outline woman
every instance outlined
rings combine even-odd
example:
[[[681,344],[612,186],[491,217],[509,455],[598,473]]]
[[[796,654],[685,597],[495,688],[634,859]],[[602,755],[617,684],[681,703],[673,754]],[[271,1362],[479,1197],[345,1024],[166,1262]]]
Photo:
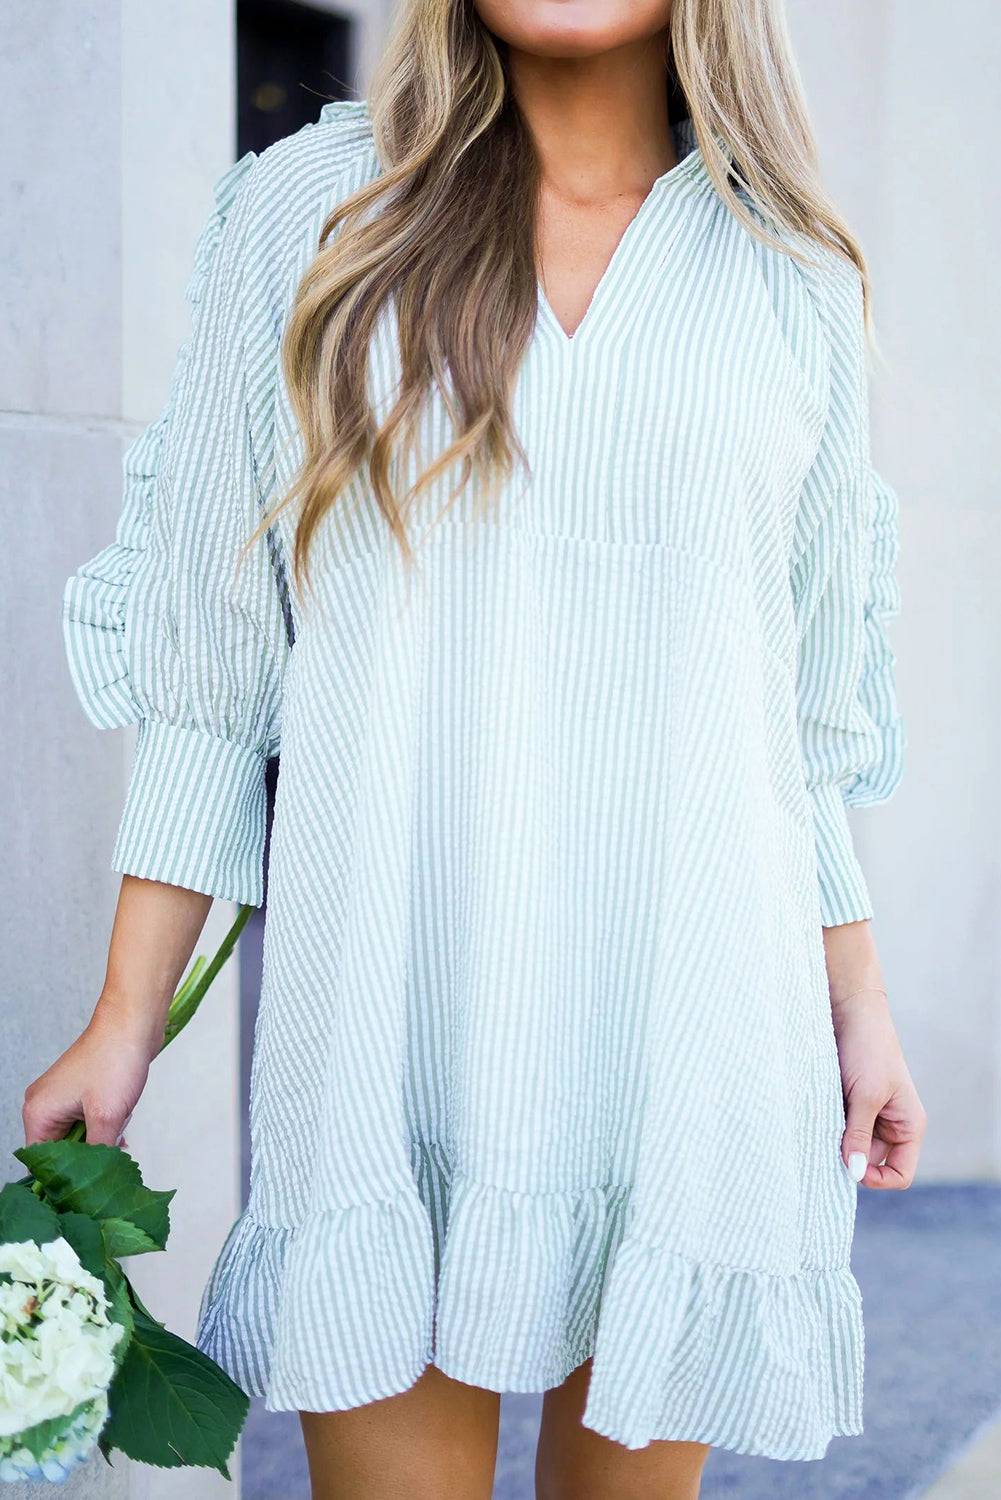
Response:
[[[902,738],[884,622],[895,611],[896,497],[870,467],[865,368],[866,272],[856,243],[823,197],[778,9],[762,0],[617,0],[541,5],[522,0],[408,0],[368,105],[327,104],[318,122],[228,172],[195,259],[193,326],[164,414],[129,451],[119,540],[68,582],[65,631],[77,686],[96,724],[139,723],[137,759],[113,863],[124,876],[104,989],[83,1037],[27,1091],[27,1138],[55,1135],[82,1114],[91,1140],[119,1140],[212,897],[261,903],[265,758],[281,749],[252,1095],[251,1201],[224,1245],[202,1305],[199,1343],[272,1408],[300,1410],[316,1496],[488,1496],[501,1390],[546,1390],[536,1478],[544,1499],[696,1495],[708,1445],[788,1459],[821,1457],[832,1435],[860,1432],[862,1328],[849,1254],[857,1189],[908,1186],[924,1122],[891,1020],[845,808],[883,800],[899,780]]]

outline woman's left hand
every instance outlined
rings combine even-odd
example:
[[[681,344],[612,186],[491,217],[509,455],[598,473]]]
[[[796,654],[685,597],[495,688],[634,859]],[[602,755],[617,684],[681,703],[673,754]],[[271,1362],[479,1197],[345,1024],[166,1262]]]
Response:
[[[910,1186],[914,1178],[927,1118],[902,1053],[886,996],[878,989],[861,991],[832,1006],[845,1103],[846,1127],[842,1141],[842,1156],[853,1179],[868,1187],[903,1190]]]

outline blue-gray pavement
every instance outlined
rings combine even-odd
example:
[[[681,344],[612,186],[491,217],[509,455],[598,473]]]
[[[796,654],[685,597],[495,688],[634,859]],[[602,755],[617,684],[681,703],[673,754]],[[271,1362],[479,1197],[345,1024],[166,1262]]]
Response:
[[[864,1437],[834,1440],[824,1460],[812,1463],[783,1463],[713,1451],[706,1468],[702,1500],[915,1500],[993,1416],[1001,1417],[1001,1185],[917,1186],[903,1195],[861,1191],[853,1263],[863,1293],[867,1342]],[[297,1416],[267,1412],[255,1401],[243,1443],[243,1500],[308,1500],[308,1481]],[[533,1500],[534,1447],[541,1396],[509,1396],[502,1401],[501,1441],[494,1500]],[[1001,1500],[1001,1475],[996,1493],[982,1500]]]

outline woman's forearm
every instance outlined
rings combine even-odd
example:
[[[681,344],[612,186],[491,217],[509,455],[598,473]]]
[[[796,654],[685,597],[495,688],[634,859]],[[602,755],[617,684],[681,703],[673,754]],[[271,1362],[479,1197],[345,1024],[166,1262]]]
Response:
[[[117,1020],[135,1034],[148,1034],[151,1044],[159,1046],[170,1002],[187,965],[211,907],[213,897],[182,888],[125,875],[122,882],[111,938],[105,980],[94,1014]]]
[[[111,939],[105,982],[91,1018],[78,1039],[26,1090],[23,1111],[26,1143],[61,1137],[77,1119],[84,1121],[89,1142],[110,1145],[118,1142],[145,1085],[149,1064],[162,1045],[168,1007],[211,907],[212,897],[177,887],[127,876],[122,883]]]
[[[836,1009],[858,995],[886,989],[871,922],[863,920],[823,929],[825,956],[832,1007]]]

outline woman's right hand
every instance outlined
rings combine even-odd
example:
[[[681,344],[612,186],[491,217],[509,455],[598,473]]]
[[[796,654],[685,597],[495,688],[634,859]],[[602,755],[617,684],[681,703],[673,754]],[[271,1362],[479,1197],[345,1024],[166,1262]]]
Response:
[[[138,1027],[115,1012],[113,1005],[99,1002],[91,1021],[69,1048],[43,1073],[26,1088],[22,1113],[26,1144],[62,1138],[75,1121],[84,1120],[88,1143],[117,1145],[145,1086],[150,1062],[159,1047],[148,1026]]]
[[[210,896],[154,881],[125,875],[122,882],[109,951],[108,968],[102,993],[91,1019],[77,1040],[42,1074],[27,1087],[22,1110],[26,1144],[61,1138],[76,1121],[84,1120],[88,1143],[117,1145],[145,1086],[150,1062],[161,1048],[170,1001],[212,904]]]

